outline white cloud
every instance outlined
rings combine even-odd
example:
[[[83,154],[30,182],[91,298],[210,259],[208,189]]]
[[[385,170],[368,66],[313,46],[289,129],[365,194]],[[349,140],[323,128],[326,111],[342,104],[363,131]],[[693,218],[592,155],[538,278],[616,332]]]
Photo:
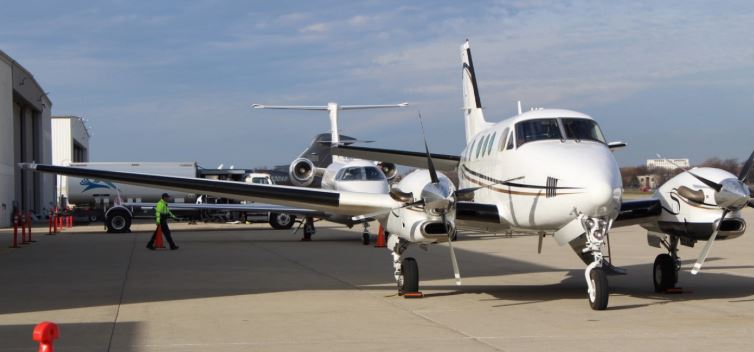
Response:
[[[323,33],[328,31],[330,27],[327,23],[321,22],[317,23],[315,23],[304,27],[299,30],[302,33]]]

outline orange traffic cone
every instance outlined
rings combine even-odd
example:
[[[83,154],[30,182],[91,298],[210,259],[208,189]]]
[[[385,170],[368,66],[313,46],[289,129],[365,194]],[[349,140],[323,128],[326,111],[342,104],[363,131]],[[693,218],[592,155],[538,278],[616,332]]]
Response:
[[[163,232],[162,232],[160,224],[157,224],[157,227],[155,231],[155,236],[154,247],[157,248],[165,248],[164,242],[163,239]]]
[[[379,227],[379,231],[378,235],[377,240],[374,247],[377,248],[385,248],[386,246],[386,238],[383,226],[381,224]]]

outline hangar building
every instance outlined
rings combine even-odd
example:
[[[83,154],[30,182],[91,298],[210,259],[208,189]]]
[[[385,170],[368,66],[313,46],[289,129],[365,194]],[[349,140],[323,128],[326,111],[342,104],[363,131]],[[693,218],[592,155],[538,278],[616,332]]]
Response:
[[[52,126],[52,163],[55,165],[66,165],[77,162],[89,162],[89,142],[91,135],[82,117],[74,116],[52,116],[51,120]],[[58,175],[57,178],[57,199],[59,200],[61,195],[68,196],[67,183],[67,176]]]
[[[23,162],[51,163],[52,159],[51,144],[51,116],[50,112],[52,104],[46,93],[34,78],[31,73],[0,49],[0,227],[10,226],[13,208],[43,212],[50,208],[55,203],[55,179],[53,175],[37,173],[17,168],[16,163]]]

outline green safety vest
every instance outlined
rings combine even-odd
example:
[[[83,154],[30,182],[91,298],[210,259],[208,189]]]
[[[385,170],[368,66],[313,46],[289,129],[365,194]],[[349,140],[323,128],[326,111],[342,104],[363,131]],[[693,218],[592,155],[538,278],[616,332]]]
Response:
[[[168,207],[168,203],[163,199],[160,199],[156,205],[155,208],[155,213],[156,223],[159,224],[161,223],[161,217],[175,217]]]

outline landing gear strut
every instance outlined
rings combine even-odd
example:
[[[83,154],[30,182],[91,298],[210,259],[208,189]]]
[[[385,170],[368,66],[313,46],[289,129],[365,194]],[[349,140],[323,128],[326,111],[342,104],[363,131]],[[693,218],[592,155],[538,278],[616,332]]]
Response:
[[[408,247],[409,242],[400,240],[396,234],[390,234],[387,242],[387,246],[391,251],[393,259],[394,275],[398,288],[399,295],[419,293],[419,276],[418,265],[415,259],[411,257],[403,258],[402,255]]]
[[[364,223],[363,221],[363,226],[362,241],[363,245],[369,245],[371,240],[370,235],[371,237],[369,230],[369,223],[365,221]]]
[[[666,254],[661,254],[656,257],[653,268],[653,280],[655,292],[660,293],[676,287],[678,280],[678,274],[681,266],[679,257],[677,256],[679,239],[677,236],[670,236],[669,241],[661,240],[661,244],[670,252]]]
[[[609,290],[607,276],[603,268],[604,258],[602,251],[609,227],[608,222],[602,219],[596,218],[590,218],[584,216],[581,221],[586,231],[586,237],[587,241],[586,246],[582,251],[585,253],[590,253],[593,257],[593,262],[586,267],[585,274],[585,278],[587,282],[589,302],[592,309],[597,310],[605,310],[608,304]]]
[[[304,241],[311,241],[311,237],[316,233],[316,230],[314,225],[314,221],[312,217],[307,216],[305,219],[303,227],[303,236],[301,240]]]

